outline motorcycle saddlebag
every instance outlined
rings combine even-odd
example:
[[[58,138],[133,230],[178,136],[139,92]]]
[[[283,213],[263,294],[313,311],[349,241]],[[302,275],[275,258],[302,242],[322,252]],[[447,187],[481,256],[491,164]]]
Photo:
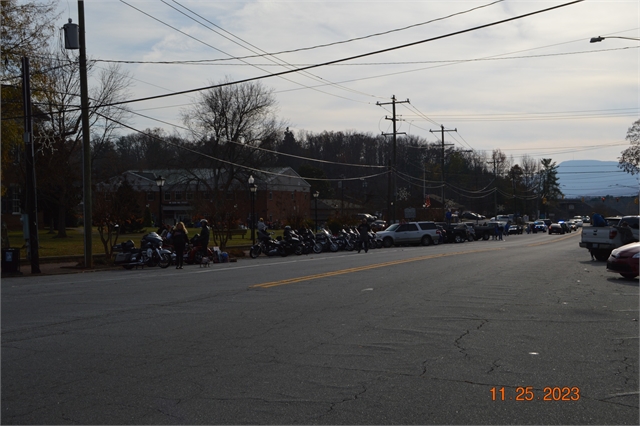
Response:
[[[116,255],[115,262],[117,264],[127,263],[131,262],[131,253],[129,252],[125,253],[119,253]]]

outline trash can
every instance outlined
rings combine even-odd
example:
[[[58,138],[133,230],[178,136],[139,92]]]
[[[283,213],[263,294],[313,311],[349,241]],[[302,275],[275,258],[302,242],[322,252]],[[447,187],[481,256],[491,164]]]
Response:
[[[1,250],[2,258],[1,265],[3,273],[14,273],[19,272],[20,268],[20,248],[4,248]]]

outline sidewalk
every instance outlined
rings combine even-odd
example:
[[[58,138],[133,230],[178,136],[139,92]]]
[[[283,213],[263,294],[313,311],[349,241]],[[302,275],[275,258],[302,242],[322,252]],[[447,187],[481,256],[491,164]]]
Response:
[[[45,261],[39,263],[40,273],[32,274],[31,270],[32,270],[30,262],[26,264],[22,263],[20,266],[19,272],[15,273],[6,273],[2,270],[2,278],[15,277],[42,276],[79,273],[101,271],[99,270],[115,269],[117,266],[109,265],[96,265],[92,268],[86,268],[78,267],[78,262],[60,261],[62,262],[49,262]]]

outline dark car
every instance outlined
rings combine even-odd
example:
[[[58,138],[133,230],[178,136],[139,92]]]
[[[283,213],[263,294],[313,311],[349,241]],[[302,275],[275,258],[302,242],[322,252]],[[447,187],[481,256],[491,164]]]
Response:
[[[571,227],[570,226],[567,222],[563,221],[559,221],[558,223],[560,224],[565,232],[566,233],[571,233],[572,231]]]
[[[617,273],[628,279],[633,279],[639,276],[640,250],[640,242],[635,242],[623,246],[613,250],[607,261],[607,271]]]
[[[466,225],[462,223],[454,224],[448,224],[445,222],[437,222],[436,225],[440,226],[445,232],[445,236],[444,238],[445,242],[452,242],[459,243],[464,242],[468,240],[473,241],[472,237]]]
[[[561,224],[557,223],[553,223],[549,226],[548,231],[548,232],[551,236],[551,234],[565,234],[565,230]]]
[[[522,234],[523,232],[523,226],[515,224],[513,224],[509,226],[509,229],[508,234],[511,235],[518,234]]]

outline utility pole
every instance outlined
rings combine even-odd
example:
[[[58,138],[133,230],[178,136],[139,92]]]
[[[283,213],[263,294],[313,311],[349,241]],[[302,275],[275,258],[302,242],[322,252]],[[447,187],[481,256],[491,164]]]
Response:
[[[28,57],[22,57],[22,72],[24,116],[24,136],[26,168],[26,206],[28,225],[29,256],[31,264],[31,273],[41,273],[39,265],[39,243],[37,223],[37,205],[34,154],[32,116],[31,91],[30,86],[30,70]]]
[[[442,187],[441,191],[443,210],[443,219],[446,215],[445,194],[445,146],[444,133],[453,131],[457,132],[457,128],[450,130],[446,130],[442,124],[440,129],[441,135],[441,171]],[[446,144],[446,146],[453,146],[453,144]],[[432,133],[435,132],[432,130],[428,130]]]
[[[491,161],[486,163],[491,164],[493,164],[494,172],[494,216],[497,222],[498,211],[497,213],[497,191],[498,193],[497,184],[497,161],[495,158]]]
[[[385,119],[393,121],[393,132],[389,134],[382,133],[383,136],[393,135],[393,140],[392,157],[389,163],[389,178],[388,201],[388,211],[391,218],[391,223],[394,223],[396,219],[395,211],[397,203],[396,172],[397,174],[397,134],[407,134],[404,132],[398,133],[397,130],[396,123],[398,120],[396,116],[396,103],[410,103],[409,99],[402,101],[397,101],[394,94],[392,95],[391,102],[383,103],[377,101],[376,105],[380,106],[392,104],[392,118],[385,116]],[[393,193],[393,201],[391,201],[391,193]]]
[[[92,201],[91,178],[91,157],[89,115],[88,89],[87,72],[85,25],[84,12],[84,0],[78,0],[79,29],[79,58],[81,93],[82,125],[83,145],[83,184],[84,226],[84,243],[85,247],[84,264],[85,268],[91,268],[93,265],[92,250]]]

